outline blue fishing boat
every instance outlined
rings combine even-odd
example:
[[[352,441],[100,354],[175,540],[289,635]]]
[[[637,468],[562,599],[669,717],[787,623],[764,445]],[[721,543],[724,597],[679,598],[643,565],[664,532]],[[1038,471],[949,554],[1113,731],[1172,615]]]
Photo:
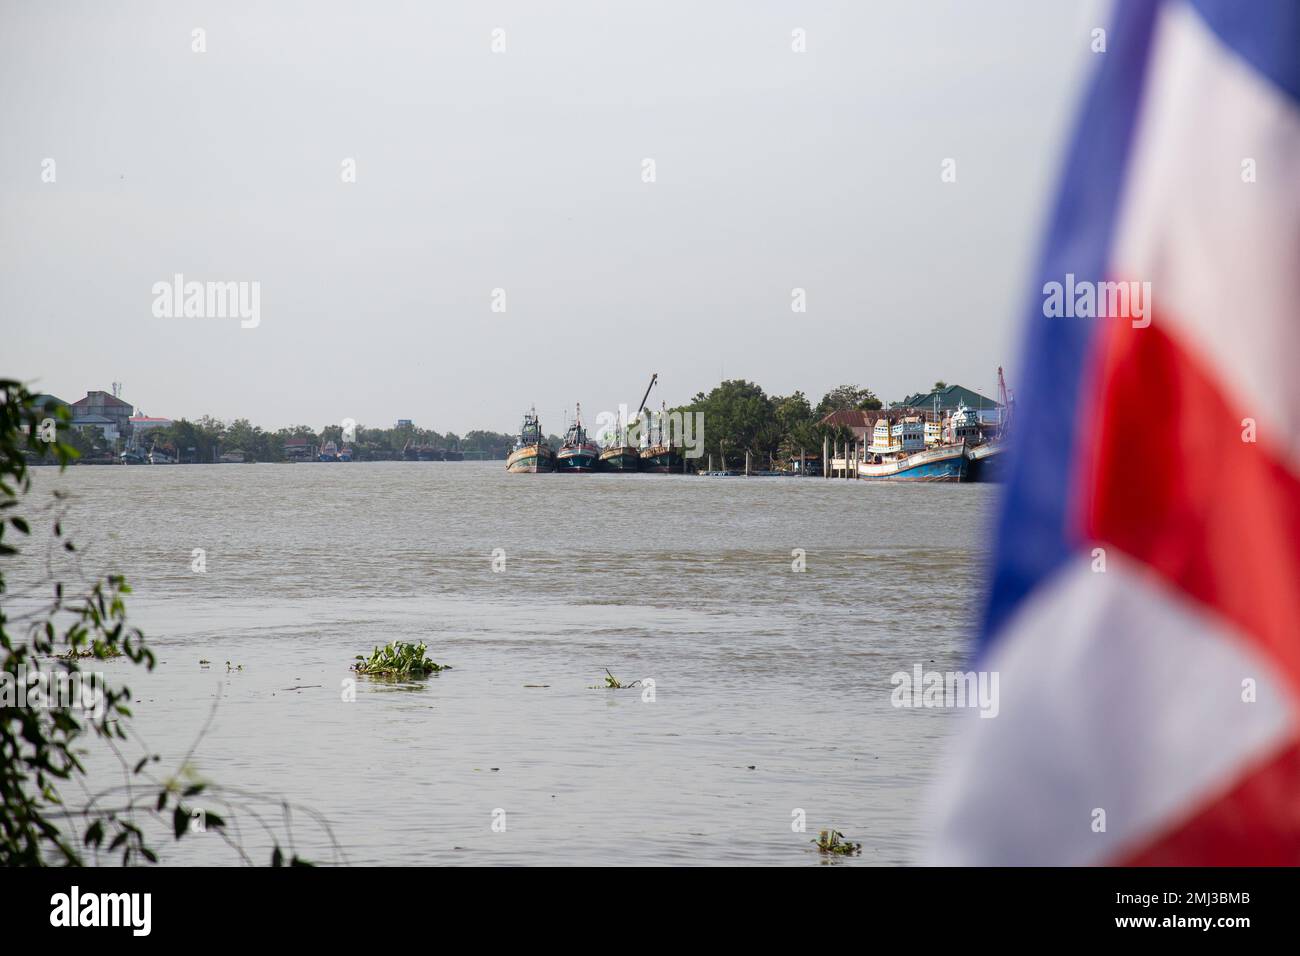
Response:
[[[867,447],[864,459],[857,463],[857,477],[866,480],[922,481],[935,482],[959,482],[965,480],[968,464],[964,442],[934,443],[934,432],[918,417],[907,417],[895,423],[884,417],[874,425],[872,443]]]

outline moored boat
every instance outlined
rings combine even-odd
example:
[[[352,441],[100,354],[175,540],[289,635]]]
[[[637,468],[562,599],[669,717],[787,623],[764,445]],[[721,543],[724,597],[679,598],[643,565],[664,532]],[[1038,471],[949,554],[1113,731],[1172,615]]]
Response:
[[[598,445],[589,440],[585,427],[582,422],[580,404],[576,408],[575,421],[567,430],[561,447],[556,454],[555,467],[556,472],[588,472],[595,471],[598,465],[601,450]]]
[[[639,450],[633,446],[624,444],[607,447],[601,451],[599,458],[599,466],[601,471],[616,472],[636,472],[640,470],[641,459]]]
[[[1000,480],[1000,457],[1004,449],[1002,439],[993,439],[968,448],[966,452],[968,462],[966,480],[973,482],[995,482]]]
[[[520,434],[512,451],[507,459],[506,470],[513,473],[550,473],[556,471],[556,453],[545,440],[535,408],[525,414]]]
[[[874,427],[872,440],[863,459],[857,463],[856,473],[859,478],[866,480],[927,481],[961,482],[965,479],[968,464],[965,441],[937,444],[927,443],[927,437],[933,439],[933,430],[927,435],[927,423],[913,415],[893,423],[886,417],[877,421]]]
[[[320,452],[318,457],[320,462],[335,462],[339,460],[338,445],[332,440],[325,443]]]
[[[630,443],[627,425],[622,420],[621,411],[617,426],[609,426],[598,438],[602,447],[599,458],[598,467],[600,471],[624,473],[640,471],[640,453],[638,448]]]
[[[965,480],[968,463],[963,445],[943,445],[923,451],[886,458],[879,456],[858,464],[858,477],[865,480],[879,480],[960,482]]]
[[[672,436],[666,433],[665,422],[667,417],[666,409],[662,409],[648,429],[645,437],[646,443],[640,450],[641,470],[652,473],[681,473],[683,469],[683,461],[681,449],[672,444]]]

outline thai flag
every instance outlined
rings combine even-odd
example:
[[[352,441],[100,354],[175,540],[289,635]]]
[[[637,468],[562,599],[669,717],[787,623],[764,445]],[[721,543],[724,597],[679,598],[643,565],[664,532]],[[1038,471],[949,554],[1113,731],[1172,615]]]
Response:
[[[999,673],[999,716],[963,723],[941,774],[932,862],[971,864],[1300,864],[1300,3],[1290,0],[1168,0],[1118,3],[1070,151],[1030,309],[1014,430],[977,668]]]

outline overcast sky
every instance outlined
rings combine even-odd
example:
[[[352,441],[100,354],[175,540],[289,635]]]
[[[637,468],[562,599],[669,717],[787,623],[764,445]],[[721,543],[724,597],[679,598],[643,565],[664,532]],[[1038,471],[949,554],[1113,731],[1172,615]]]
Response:
[[[521,412],[535,402],[549,432],[578,401],[587,417],[638,400],[652,371],[660,374],[657,401],[680,402],[726,378],[749,378],[775,394],[801,389],[814,401],[837,383],[862,383],[891,400],[945,378],[992,394],[1000,363],[1015,387],[1019,313],[1065,136],[1090,62],[1090,30],[1104,23],[1104,2],[863,2],[384,2],[0,2],[0,369],[70,401],[121,380],[124,397],[152,416],[246,418],[265,426],[336,423],[345,417],[384,427],[403,417],[442,431],[515,430]],[[235,318],[156,318],[152,286],[179,273],[188,280],[260,282],[260,325],[245,330]],[[806,289],[807,312],[791,312],[793,288]],[[944,159],[956,159],[957,182],[940,181]],[[806,53],[792,52],[792,30],[806,30]],[[491,311],[493,289],[505,289],[506,312]],[[193,52],[195,28],[205,30],[206,53]],[[42,182],[43,160],[54,159],[55,182]],[[656,182],[643,182],[644,159],[654,159]],[[356,160],[356,182],[342,181],[347,158]],[[493,30],[504,30],[505,52],[493,53]]]

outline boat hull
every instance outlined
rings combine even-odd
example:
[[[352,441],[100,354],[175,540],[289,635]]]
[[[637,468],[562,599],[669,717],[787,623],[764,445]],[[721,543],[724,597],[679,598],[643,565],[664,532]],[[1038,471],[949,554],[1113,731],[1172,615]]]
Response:
[[[555,468],[556,472],[592,472],[598,469],[600,451],[598,447],[592,444],[565,445],[556,453]]]
[[[639,451],[631,446],[621,446],[607,449],[602,452],[599,457],[599,467],[601,471],[616,472],[636,472],[640,470],[641,462]]]
[[[668,446],[660,445],[646,448],[641,451],[641,471],[652,473],[681,473],[683,460],[679,450]]]
[[[956,482],[966,481],[968,460],[963,446],[958,445],[946,448],[932,449],[877,464],[864,462],[859,464],[858,477],[864,480],[885,481]]]
[[[513,473],[553,473],[556,469],[556,458],[554,450],[546,445],[534,444],[515,449],[508,457],[506,465],[507,471]]]
[[[967,481],[983,483],[996,482],[1001,480],[1002,455],[1003,447],[1001,442],[996,440],[972,447],[967,450]]]

